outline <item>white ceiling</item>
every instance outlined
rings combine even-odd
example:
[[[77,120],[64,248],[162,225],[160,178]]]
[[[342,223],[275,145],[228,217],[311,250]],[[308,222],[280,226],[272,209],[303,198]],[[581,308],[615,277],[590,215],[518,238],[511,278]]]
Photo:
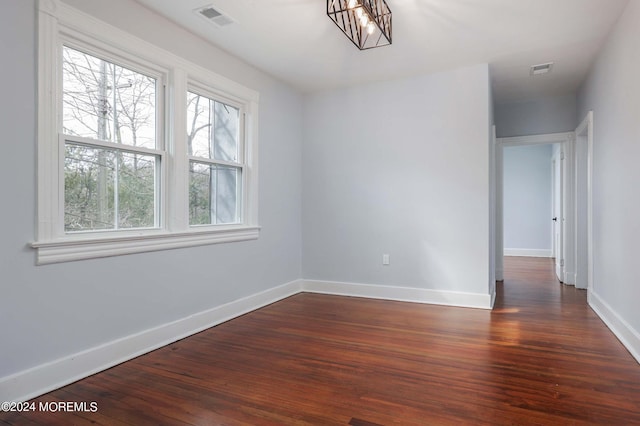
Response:
[[[367,82],[400,78],[480,63],[490,63],[495,102],[507,102],[574,93],[583,79],[600,46],[629,0],[386,0],[393,13],[393,43],[389,46],[360,52],[341,32],[326,14],[326,0],[137,0],[141,3],[235,55],[306,93]],[[237,21],[232,25],[220,29],[195,14],[192,10],[211,4]],[[556,64],[550,74],[534,77],[529,76],[529,66],[552,61]]]

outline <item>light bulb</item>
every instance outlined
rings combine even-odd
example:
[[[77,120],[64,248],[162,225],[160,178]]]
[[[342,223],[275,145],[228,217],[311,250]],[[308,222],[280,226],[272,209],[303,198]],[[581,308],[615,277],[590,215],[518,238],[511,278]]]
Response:
[[[348,5],[346,6],[350,9],[353,9],[356,5],[357,4],[357,0],[348,0]]]
[[[360,23],[362,27],[366,27],[367,26],[369,22],[368,17],[364,14],[363,14],[360,19]]]
[[[355,10],[356,14],[356,16],[360,19],[361,19],[363,15],[363,11],[361,7],[360,7]]]
[[[375,24],[374,26],[373,22],[369,22],[369,24],[367,26],[367,33],[371,35],[372,34],[374,33],[375,29]]]

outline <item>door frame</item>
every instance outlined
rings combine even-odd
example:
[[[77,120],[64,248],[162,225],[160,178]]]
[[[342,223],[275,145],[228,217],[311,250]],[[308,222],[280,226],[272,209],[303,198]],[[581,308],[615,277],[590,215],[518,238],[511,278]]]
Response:
[[[496,186],[495,191],[496,196],[495,225],[496,236],[495,240],[496,280],[501,282],[504,278],[504,234],[503,211],[504,206],[503,191],[504,172],[503,155],[503,148],[509,146],[518,146],[552,144],[560,144],[566,158],[564,171],[563,188],[564,197],[563,202],[564,223],[563,230],[563,248],[562,259],[564,259],[564,283],[573,284],[575,276],[573,271],[574,239],[573,235],[574,219],[573,214],[567,216],[567,212],[574,212],[573,203],[573,195],[574,153],[575,132],[558,133],[533,135],[501,138],[496,138],[495,153]]]
[[[593,111],[589,111],[574,132],[576,137],[575,156],[575,173],[574,177],[576,198],[574,215],[575,219],[574,223],[576,236],[575,241],[574,254],[576,261],[576,270],[575,281],[576,287],[586,289],[590,292],[593,287],[593,266],[594,262],[593,249],[593,188],[592,184],[593,164]],[[586,218],[586,254],[579,244],[584,237],[580,238],[579,227],[584,224],[580,221],[585,219],[580,215],[578,203],[579,194],[586,194],[587,217]],[[586,178],[581,179],[579,173],[581,156],[578,155],[580,150],[585,150],[586,158]],[[586,256],[586,266],[585,271],[581,271],[579,264],[579,259],[585,260]],[[586,280],[579,274],[586,273]]]
[[[557,277],[561,282],[565,283],[565,260],[563,255],[564,239],[564,227],[566,215],[564,209],[565,192],[564,183],[565,178],[564,173],[566,159],[565,161],[564,148],[561,144],[559,150],[555,151],[551,157],[552,175],[551,201],[552,207],[551,216],[555,219],[552,225],[551,234],[551,239],[552,249],[555,266],[555,272]]]

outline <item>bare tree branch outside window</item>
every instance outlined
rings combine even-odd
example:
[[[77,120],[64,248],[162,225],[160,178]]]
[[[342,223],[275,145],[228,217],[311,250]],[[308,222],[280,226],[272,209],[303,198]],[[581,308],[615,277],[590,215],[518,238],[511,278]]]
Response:
[[[63,47],[63,133],[70,136],[65,146],[65,231],[73,231],[153,227],[156,221],[156,156],[105,148],[79,143],[72,136],[107,141],[133,147],[156,149],[156,79],[68,47]]]

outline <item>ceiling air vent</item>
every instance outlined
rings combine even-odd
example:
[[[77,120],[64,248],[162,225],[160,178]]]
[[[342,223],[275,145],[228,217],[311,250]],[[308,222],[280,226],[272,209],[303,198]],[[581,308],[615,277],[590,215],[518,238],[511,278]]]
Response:
[[[223,12],[212,5],[207,5],[193,11],[211,23],[219,27],[227,26],[235,22],[235,21]]]
[[[549,73],[551,70],[553,66],[553,62],[548,62],[550,63],[547,63],[536,65],[531,66],[530,71],[530,75],[533,76]]]

